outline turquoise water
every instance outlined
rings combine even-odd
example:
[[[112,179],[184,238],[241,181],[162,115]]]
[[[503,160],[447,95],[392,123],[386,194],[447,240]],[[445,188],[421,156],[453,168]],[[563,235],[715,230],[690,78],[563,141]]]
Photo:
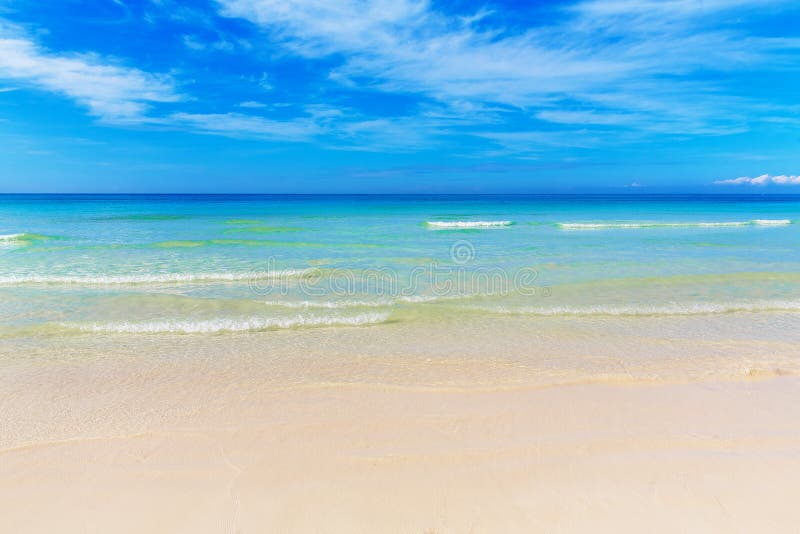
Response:
[[[393,321],[434,320],[459,314],[529,315],[532,322],[551,315],[672,315],[728,313],[751,310],[800,311],[800,198],[787,196],[655,196],[0,196],[0,333],[21,336],[33,332],[219,333],[337,325],[354,326]]]

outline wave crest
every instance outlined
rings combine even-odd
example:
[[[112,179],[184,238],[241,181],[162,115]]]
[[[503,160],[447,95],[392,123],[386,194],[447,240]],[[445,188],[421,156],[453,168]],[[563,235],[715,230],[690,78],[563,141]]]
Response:
[[[514,221],[502,220],[496,221],[426,221],[427,226],[433,229],[465,229],[488,228],[498,228],[511,226]]]
[[[316,271],[312,269],[287,269],[283,270],[242,273],[171,273],[149,274],[109,275],[90,275],[86,276],[70,275],[12,275],[0,276],[0,285],[50,284],[55,285],[127,285],[205,282],[228,282],[290,278],[296,278],[310,275]]]
[[[47,236],[31,233],[13,233],[11,234],[0,234],[0,243],[28,242],[37,241],[44,241],[52,238]]]
[[[23,237],[25,234],[20,233],[17,233],[13,234],[8,234],[0,235],[0,241],[15,241]]]
[[[779,226],[792,224],[792,220],[786,219],[757,219],[748,221],[692,222],[647,222],[625,223],[556,223],[557,226],[566,230],[587,230],[610,229],[664,228],[699,227],[703,228],[724,227],[761,226]]]
[[[519,315],[550,316],[660,316],[705,315],[733,313],[740,312],[800,312],[800,301],[757,301],[753,302],[688,303],[676,303],[658,306],[637,305],[625,306],[564,306],[548,308],[540,308],[522,307],[518,308],[498,307],[472,307],[470,308],[493,313]]]
[[[336,300],[307,300],[301,301],[279,300],[274,300],[264,301],[265,306],[278,307],[294,309],[336,309],[359,308],[382,308],[391,307],[401,304],[423,304],[472,298],[480,295],[455,294],[457,295],[412,295],[400,296],[392,299],[388,298],[371,300],[354,300],[350,299]]]
[[[307,327],[338,326],[362,326],[382,323],[387,321],[390,313],[373,313],[346,317],[336,316],[299,316],[284,318],[265,318],[255,317],[238,319],[222,318],[203,320],[172,320],[141,322],[120,322],[98,323],[87,325],[80,325],[62,324],[68,328],[75,328],[83,332],[102,333],[142,333],[147,334],[170,333],[190,334],[236,332],[252,332]]]

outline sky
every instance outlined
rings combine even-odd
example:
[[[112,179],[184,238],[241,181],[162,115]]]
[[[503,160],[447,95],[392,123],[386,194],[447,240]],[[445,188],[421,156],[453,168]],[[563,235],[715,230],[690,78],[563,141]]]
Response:
[[[357,0],[0,0],[0,192],[403,193],[673,192],[800,193],[800,3],[795,0],[581,0],[577,1]]]

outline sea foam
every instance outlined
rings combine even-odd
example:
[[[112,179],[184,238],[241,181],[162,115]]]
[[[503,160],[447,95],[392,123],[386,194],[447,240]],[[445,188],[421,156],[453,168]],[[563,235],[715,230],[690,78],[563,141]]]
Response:
[[[265,305],[273,307],[280,307],[294,309],[326,309],[371,308],[391,307],[400,304],[422,304],[453,300],[473,298],[481,295],[454,294],[456,295],[410,295],[400,296],[394,299],[356,300],[349,299],[337,300],[307,300],[301,301],[279,300],[274,300],[264,301]]]
[[[774,226],[789,225],[793,222],[788,219],[754,219],[756,220],[744,221],[692,222],[646,222],[624,223],[557,223],[557,226],[566,230],[587,230],[610,229],[665,228],[698,227],[705,228],[726,227],[763,226]]]
[[[519,315],[550,316],[667,316],[723,314],[741,312],[795,312],[800,311],[800,301],[755,301],[751,302],[718,302],[696,303],[673,303],[662,305],[576,306],[538,307],[471,307],[469,308],[493,313]]]
[[[757,219],[751,222],[757,225],[771,226],[782,225],[787,225],[792,224],[792,221],[788,219]]]
[[[0,285],[48,284],[57,285],[120,285],[184,283],[201,282],[229,282],[254,280],[264,280],[303,277],[312,273],[315,269],[287,269],[283,270],[242,273],[175,273],[112,275],[50,275],[28,274],[0,276]]]
[[[24,237],[26,235],[22,233],[15,233],[13,234],[6,234],[0,235],[0,241],[15,241],[20,239]]]
[[[32,242],[35,241],[45,241],[53,238],[52,237],[39,234],[31,233],[13,233],[9,234],[0,234],[0,243]]]
[[[373,313],[351,316],[307,316],[299,315],[294,317],[280,318],[266,318],[256,317],[235,319],[231,318],[220,318],[204,320],[171,320],[140,322],[119,322],[95,323],[88,325],[81,325],[63,324],[64,327],[77,329],[84,332],[105,333],[142,333],[147,334],[170,333],[192,334],[234,332],[252,332],[307,327],[334,326],[360,326],[383,323],[388,319],[390,313]]]
[[[298,309],[340,309],[366,307],[385,307],[392,306],[396,302],[391,300],[376,300],[372,301],[362,300],[317,301],[267,301],[263,302],[268,306]]]
[[[426,225],[433,229],[469,229],[492,228],[499,228],[511,226],[514,221],[502,220],[497,221],[427,221]]]

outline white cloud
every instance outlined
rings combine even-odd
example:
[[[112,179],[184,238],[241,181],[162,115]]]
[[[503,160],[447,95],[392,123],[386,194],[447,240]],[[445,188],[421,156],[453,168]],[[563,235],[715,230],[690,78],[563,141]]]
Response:
[[[470,136],[493,151],[481,155],[519,155],[534,157],[547,148],[589,148],[637,139],[649,134],[694,135],[723,135],[745,131],[754,118],[789,121],[785,108],[758,109],[758,103],[738,96],[734,85],[726,86],[724,76],[690,76],[697,72],[736,72],[757,64],[777,71],[794,56],[774,52],[798,46],[796,40],[756,38],[746,32],[748,10],[786,3],[790,0],[586,0],[570,3],[547,21],[523,30],[502,21],[506,13],[484,9],[454,17],[439,11],[431,0],[215,0],[222,15],[250,20],[272,38],[264,50],[254,50],[253,60],[285,54],[336,65],[322,83],[416,95],[422,103],[404,115],[370,114],[340,107],[306,105],[325,97],[327,86],[312,95],[292,93],[292,110],[277,109],[278,105],[246,100],[230,107],[238,113],[215,106],[180,114],[178,109],[154,109],[154,104],[178,102],[181,98],[171,77],[148,73],[95,54],[71,54],[44,49],[18,28],[0,24],[0,80],[66,95],[106,122],[173,127],[229,137],[298,141],[324,137],[325,146],[369,150],[429,148],[440,136]],[[184,11],[172,0],[160,0],[164,13],[194,27],[181,38],[188,50],[249,50],[235,35],[218,30],[212,16],[199,10]],[[262,66],[245,79],[263,89],[283,94],[280,80],[261,73]],[[206,42],[197,37],[214,31],[217,41]]]
[[[308,139],[321,132],[320,126],[308,118],[304,117],[280,121],[267,119],[262,117],[235,113],[217,114],[203,114],[175,113],[168,116],[163,124],[174,126],[184,126],[201,133],[214,134],[238,138],[254,138],[274,140],[300,141]]]
[[[717,185],[750,185],[761,186],[770,184],[785,185],[800,185],[800,176],[792,175],[778,175],[774,176],[765,174],[755,177],[741,177],[733,179],[719,180],[713,183]]]
[[[794,185],[800,185],[800,176],[794,176],[781,175],[772,177],[772,182],[776,184],[787,185],[789,184]]]
[[[717,85],[689,83],[687,75],[697,71],[733,71],[759,63],[781,64],[774,56],[774,50],[796,46],[785,40],[756,38],[736,29],[735,21],[724,29],[710,27],[717,15],[788,2],[779,0],[588,0],[566,7],[558,22],[518,32],[508,27],[476,23],[492,14],[482,10],[473,17],[451,17],[436,10],[430,1],[421,0],[218,0],[223,15],[247,19],[268,31],[288,53],[308,58],[341,55],[343,63],[331,73],[330,79],[353,86],[361,84],[386,91],[421,93],[447,104],[452,102],[495,103],[534,111],[540,120],[564,124],[616,125],[644,131],[680,134],[721,135],[744,131],[747,126],[742,114],[750,102],[730,97]]]
[[[626,0],[588,0],[577,5],[575,9],[596,16],[611,16],[639,14],[673,18],[693,14],[704,14],[710,12],[743,7],[764,7],[770,4],[777,4],[776,0]]]
[[[621,113],[614,113],[580,110],[562,110],[554,109],[552,110],[545,110],[536,114],[537,118],[550,122],[566,124],[580,124],[584,125],[589,124],[623,126],[640,123],[643,117],[639,114]]]
[[[428,4],[425,0],[376,0],[367,2],[362,0],[223,0],[219,2],[226,16],[246,18],[269,27],[298,53],[307,56],[320,56],[346,50],[359,50],[379,42],[393,44],[401,25],[411,24],[414,17],[426,14]]]
[[[581,131],[575,132],[569,132],[546,130],[538,131],[475,132],[475,135],[488,140],[497,145],[497,149],[481,154],[488,156],[520,155],[530,157],[535,157],[547,149],[556,148],[587,149],[595,147],[602,143],[603,136]]]
[[[273,86],[267,73],[262,73],[262,74],[258,82],[258,84],[263,90],[268,91],[272,90]]]
[[[0,79],[11,80],[47,91],[63,94],[89,109],[91,114],[109,122],[128,122],[141,120],[151,104],[177,101],[181,99],[172,82],[167,76],[156,75],[133,68],[116,65],[111,61],[94,54],[72,54],[54,53],[40,47],[15,27],[5,24],[0,19]]]
[[[293,114],[288,118],[274,119],[257,115],[242,113],[172,113],[160,119],[153,118],[148,123],[154,127],[175,128],[205,134],[223,136],[238,139],[248,139],[295,142],[313,141],[331,150],[380,151],[405,151],[434,147],[437,142],[430,137],[441,133],[438,120],[427,120],[416,117],[385,119],[374,119],[349,110],[344,110],[324,105],[282,107],[282,114]],[[245,101],[238,106],[243,108],[262,109]],[[270,105],[265,108],[269,110],[279,106]]]
[[[423,118],[415,117],[407,117],[387,119],[383,118],[369,118],[359,117],[354,120],[340,120],[332,124],[332,132],[336,143],[329,144],[329,148],[344,150],[371,151],[382,151],[386,150],[397,151],[431,149],[437,145],[436,136],[443,133],[439,128],[438,121],[428,121]]]

